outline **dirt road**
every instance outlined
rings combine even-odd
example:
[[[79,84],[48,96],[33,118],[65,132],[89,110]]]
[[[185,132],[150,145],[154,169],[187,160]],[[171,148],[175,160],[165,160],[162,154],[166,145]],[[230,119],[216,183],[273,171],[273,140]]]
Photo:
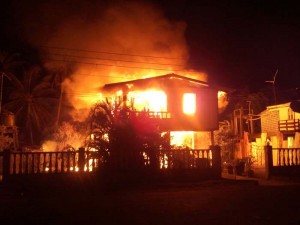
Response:
[[[54,224],[103,224],[121,224],[158,225],[213,224],[220,225],[224,224],[234,225],[238,224],[245,225],[279,224],[286,225],[300,225],[300,188],[299,183],[289,183],[273,185],[263,184],[253,181],[221,179],[223,180],[204,181],[197,183],[171,183],[160,185],[141,186],[136,188],[114,189],[101,190],[97,185],[93,186],[79,185],[73,186],[69,185],[41,187],[33,186],[0,185],[0,223],[4,225],[9,224],[37,224],[41,225]]]

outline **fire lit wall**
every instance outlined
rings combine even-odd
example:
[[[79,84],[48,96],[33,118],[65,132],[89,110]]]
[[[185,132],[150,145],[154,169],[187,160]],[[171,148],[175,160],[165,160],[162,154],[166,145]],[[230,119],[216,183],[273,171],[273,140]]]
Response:
[[[218,107],[217,90],[209,88],[183,88],[179,89],[170,89],[166,91],[167,94],[168,110],[171,114],[171,118],[169,124],[170,130],[175,130],[198,131],[209,131],[218,129]],[[183,104],[184,104],[183,97],[185,93],[194,93],[196,97],[195,102],[196,104],[195,109],[195,113],[188,114],[184,113]]]

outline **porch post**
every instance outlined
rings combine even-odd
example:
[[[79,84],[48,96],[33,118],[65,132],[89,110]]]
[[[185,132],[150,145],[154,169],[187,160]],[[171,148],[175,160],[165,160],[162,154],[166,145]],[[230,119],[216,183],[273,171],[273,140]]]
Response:
[[[211,143],[211,147],[212,146],[216,145],[214,143],[214,132],[212,129],[210,132]]]
[[[210,147],[212,152],[212,167],[213,173],[216,179],[217,178],[221,178],[222,169],[221,162],[221,150],[220,146],[216,145]]]
[[[10,149],[4,149],[3,152],[3,175],[2,179],[5,183],[6,180],[8,180],[10,173]]]
[[[79,171],[82,172],[84,171],[85,161],[85,150],[82,146],[80,149],[79,147],[78,156],[78,163]]]
[[[265,178],[268,179],[269,179],[272,173],[273,164],[272,147],[271,145],[266,145],[268,146],[264,146],[265,160]]]

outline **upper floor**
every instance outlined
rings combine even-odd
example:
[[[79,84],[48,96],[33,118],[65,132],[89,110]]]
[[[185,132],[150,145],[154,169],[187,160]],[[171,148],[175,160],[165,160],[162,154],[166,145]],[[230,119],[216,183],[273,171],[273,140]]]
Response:
[[[125,104],[132,106],[133,110],[131,113],[135,114],[144,115],[149,119],[156,120],[164,130],[173,130],[210,131],[218,129],[218,90],[209,86],[206,82],[174,74],[169,74],[160,76],[122,82],[107,84],[103,87],[104,94],[113,101],[125,102]]]

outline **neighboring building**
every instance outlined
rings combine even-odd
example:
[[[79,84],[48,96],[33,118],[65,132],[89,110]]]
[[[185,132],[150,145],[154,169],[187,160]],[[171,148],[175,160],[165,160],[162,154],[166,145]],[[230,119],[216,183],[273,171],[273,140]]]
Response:
[[[262,140],[266,143],[270,141],[273,147],[283,147],[285,148],[300,147],[299,139],[300,125],[300,101],[292,101],[294,102],[289,102],[282,104],[268,106],[267,109],[260,113],[261,117],[261,130],[262,134],[266,134],[266,140]]]
[[[300,101],[294,101],[281,104],[267,106],[265,110],[260,113],[261,133],[250,143],[247,151],[247,155],[252,155],[256,160],[256,164],[259,166],[264,166],[265,164],[264,146],[268,145],[272,145],[273,148],[300,148]],[[273,154],[273,163],[277,162],[276,154]]]
[[[175,74],[169,74],[160,76],[122,82],[116,83],[106,84],[103,89],[108,97],[115,100],[120,99],[132,105],[135,113],[145,113],[149,119],[159,125],[160,131],[165,132],[170,132],[170,144],[175,146],[186,147],[193,149],[207,148],[214,143],[212,132],[218,129],[218,89],[209,86],[206,82],[204,82]]]

